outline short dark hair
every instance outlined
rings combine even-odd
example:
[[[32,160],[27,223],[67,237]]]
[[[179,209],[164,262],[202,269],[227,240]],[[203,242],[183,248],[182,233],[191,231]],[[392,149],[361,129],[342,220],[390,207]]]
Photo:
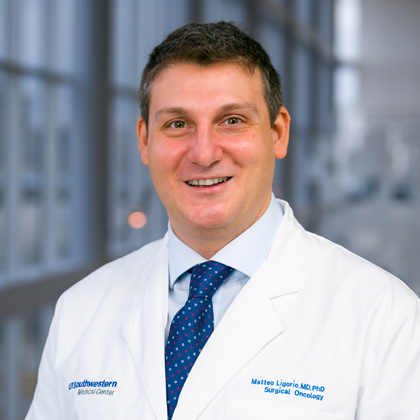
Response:
[[[252,73],[257,69],[261,70],[265,98],[269,113],[271,125],[273,125],[283,102],[282,90],[279,75],[273,66],[270,57],[260,44],[232,23],[222,21],[217,23],[209,23],[205,24],[191,23],[175,30],[169,34],[163,42],[154,48],[150,55],[149,60],[143,71],[139,92],[139,100],[142,116],[148,126],[151,86],[156,77],[165,69],[174,64],[188,63],[206,66],[216,63],[234,63],[239,65],[246,71]]]

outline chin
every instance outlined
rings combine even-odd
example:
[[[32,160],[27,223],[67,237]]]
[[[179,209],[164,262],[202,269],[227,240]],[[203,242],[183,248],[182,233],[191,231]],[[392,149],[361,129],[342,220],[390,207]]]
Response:
[[[201,211],[194,214],[190,215],[189,219],[191,225],[198,229],[210,230],[227,227],[231,218],[228,215],[226,211],[216,211]]]

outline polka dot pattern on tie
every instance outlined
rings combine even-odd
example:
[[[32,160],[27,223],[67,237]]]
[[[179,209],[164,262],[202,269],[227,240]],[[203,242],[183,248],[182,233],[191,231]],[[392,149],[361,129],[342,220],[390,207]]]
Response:
[[[168,418],[171,419],[178,401],[179,395],[193,365],[213,331],[214,325],[212,298],[214,294],[232,270],[232,268],[214,261],[207,261],[192,268],[188,301],[175,316],[171,324],[167,343],[165,349],[165,363],[168,412]]]

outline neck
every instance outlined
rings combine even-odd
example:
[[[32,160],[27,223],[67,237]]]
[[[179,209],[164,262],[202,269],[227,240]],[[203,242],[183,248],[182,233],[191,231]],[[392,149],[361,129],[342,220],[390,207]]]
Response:
[[[216,253],[233,240],[238,236],[239,236],[241,232],[237,234],[226,235],[226,232],[197,232],[197,235],[191,236],[179,235],[174,229],[174,233],[178,236],[178,238],[199,254],[208,260],[212,258]]]
[[[263,210],[255,219],[250,222],[234,227],[222,227],[211,229],[206,229],[192,228],[188,225],[188,229],[180,229],[172,223],[170,223],[174,233],[179,239],[204,258],[208,260],[212,258],[215,254],[241,234],[256,222],[262,215],[266,209]]]

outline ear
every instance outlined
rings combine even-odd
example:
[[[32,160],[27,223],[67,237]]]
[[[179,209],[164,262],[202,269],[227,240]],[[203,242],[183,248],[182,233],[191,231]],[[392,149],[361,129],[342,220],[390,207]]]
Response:
[[[148,165],[149,161],[148,154],[148,138],[146,124],[142,117],[140,116],[137,123],[137,132],[139,148],[140,153],[143,164]]]
[[[289,140],[290,122],[291,118],[286,108],[285,107],[281,107],[273,126],[272,130],[273,134],[274,144],[274,151],[276,159],[282,159],[287,155],[287,151]]]

